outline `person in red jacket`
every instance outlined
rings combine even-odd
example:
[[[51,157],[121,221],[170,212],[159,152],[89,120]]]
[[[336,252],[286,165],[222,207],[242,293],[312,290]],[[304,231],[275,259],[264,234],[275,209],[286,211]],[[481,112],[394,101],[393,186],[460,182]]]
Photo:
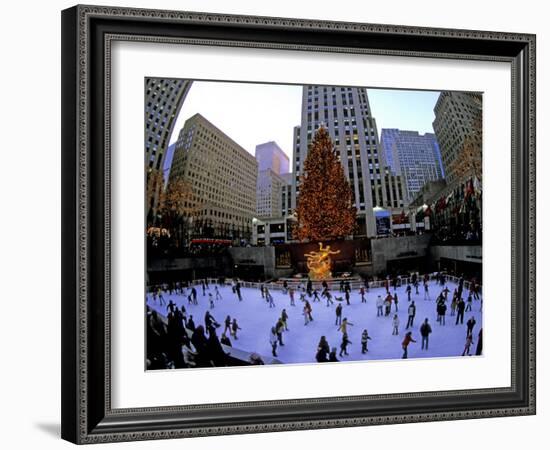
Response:
[[[407,332],[404,339],[402,343],[402,347],[404,352],[402,358],[403,359],[407,359],[408,355],[407,348],[408,350],[408,345],[412,342],[416,342],[412,337],[412,332],[408,331],[410,332]]]

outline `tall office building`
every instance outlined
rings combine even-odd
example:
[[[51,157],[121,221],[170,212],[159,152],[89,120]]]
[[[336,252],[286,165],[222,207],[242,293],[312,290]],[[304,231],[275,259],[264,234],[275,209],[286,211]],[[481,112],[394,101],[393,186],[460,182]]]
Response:
[[[427,182],[443,178],[443,172],[439,150],[436,138],[433,133],[426,133],[422,136],[416,131],[407,131],[396,129],[382,129],[381,136],[381,143],[385,159],[392,162],[391,167],[394,172],[402,177],[405,184],[408,195],[407,200],[410,202]]]
[[[433,126],[440,148],[443,166],[448,183],[452,184],[456,181],[457,175],[454,167],[456,158],[462,150],[465,142],[470,139],[476,142],[481,150],[481,144],[482,138],[481,131],[475,129],[475,125],[476,121],[481,119],[482,111],[482,96],[480,93],[460,92],[455,92],[443,91],[440,95],[434,108],[435,118]]]
[[[159,170],[163,169],[165,155],[167,150],[174,125],[185,98],[192,84],[192,80],[178,79],[169,79],[147,78],[145,84],[145,149],[146,163],[149,168]]]
[[[270,141],[256,146],[255,153],[256,160],[258,161],[258,170],[263,171],[269,169],[278,175],[288,173],[289,169],[289,159],[285,152],[280,148],[276,142]]]
[[[282,210],[282,202],[283,190],[286,186],[286,182],[282,175],[288,173],[289,163],[288,157],[283,151],[274,141],[256,145],[255,154],[258,165],[257,196],[257,214],[259,218],[280,217],[284,214]]]
[[[357,209],[359,234],[376,235],[376,226],[373,208],[377,206],[388,208],[404,206],[404,198],[396,191],[395,203],[389,196],[386,188],[385,171],[386,162],[382,160],[376,122],[371,113],[366,88],[339,87],[333,86],[310,86],[303,86],[301,126],[294,129],[294,145],[292,193],[292,208],[296,207],[300,192],[300,180],[309,145],[317,128],[322,124],[326,127],[335,144],[335,151],[343,166],[344,172],[352,187],[354,204]]]
[[[258,163],[254,157],[215,126],[198,113],[187,120],[179,134],[170,173],[169,184],[178,179],[183,179],[191,185],[193,196],[191,207],[199,209],[198,220],[208,230],[206,234],[218,237],[244,238],[251,239],[252,220],[256,213],[256,188],[258,169]]]

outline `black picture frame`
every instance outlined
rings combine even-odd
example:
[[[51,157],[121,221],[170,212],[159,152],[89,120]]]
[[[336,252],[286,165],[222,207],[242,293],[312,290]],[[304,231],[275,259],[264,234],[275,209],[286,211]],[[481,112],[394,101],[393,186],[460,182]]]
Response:
[[[530,34],[412,27],[280,18],[226,15],[79,5],[62,11],[62,437],[77,444],[352,426],[535,414],[535,36]],[[172,43],[191,39],[195,42],[215,42],[219,45],[322,51],[510,62],[512,69],[512,237],[512,360],[511,386],[503,388],[287,400],[229,404],[141,408],[118,410],[111,407],[110,374],[110,196],[110,115],[110,45],[115,40],[136,40]]]

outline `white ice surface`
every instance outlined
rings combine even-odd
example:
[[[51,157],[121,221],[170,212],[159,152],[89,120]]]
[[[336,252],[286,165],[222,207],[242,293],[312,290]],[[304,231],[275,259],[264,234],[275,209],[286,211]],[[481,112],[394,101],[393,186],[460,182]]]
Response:
[[[299,294],[295,293],[295,306],[290,306],[290,297],[279,290],[271,290],[276,307],[271,309],[256,288],[241,288],[243,301],[239,302],[229,286],[219,288],[223,299],[216,301],[213,309],[209,309],[208,292],[216,293],[212,284],[203,297],[201,285],[196,285],[198,305],[188,305],[187,296],[164,293],[164,298],[168,304],[170,299],[180,307],[184,304],[188,316],[192,314],[195,325],[204,324],[204,313],[208,309],[221,325],[218,335],[223,331],[225,316],[236,317],[240,328],[237,341],[230,338],[234,347],[263,355],[271,355],[271,346],[269,342],[269,333],[284,307],[289,315],[288,330],[283,336],[284,346],[277,349],[278,359],[284,363],[314,363],[319,338],[324,335],[331,347],[336,347],[339,353],[342,334],[335,324],[335,308],[339,301],[327,308],[324,297],[320,303],[308,299],[313,309],[313,321],[304,326],[303,306]],[[358,289],[352,290],[350,307],[343,301],[343,317],[353,324],[347,331],[352,344],[348,346],[349,356],[343,356],[340,361],[349,361],[389,359],[399,359],[402,355],[401,343],[406,331],[408,301],[405,286],[397,287],[398,299],[399,335],[392,335],[392,321],[396,307],[392,304],[391,314],[386,317],[376,317],[376,299],[379,294],[384,297],[385,288],[371,288],[366,295],[368,303],[362,303]],[[476,321],[473,334],[474,341],[470,349],[471,354],[475,354],[478,333],[482,325],[481,301],[473,300],[471,312],[465,312],[463,324],[455,325],[456,317],[450,316],[450,300],[456,284],[450,282],[446,284],[450,291],[447,303],[446,326],[436,323],[436,297],[443,288],[432,281],[429,285],[431,300],[425,300],[422,283],[417,296],[413,287],[411,297],[416,306],[416,315],[413,327],[409,329],[417,343],[410,343],[408,350],[408,358],[460,357],[464,349],[467,320],[473,316]],[[429,351],[421,350],[421,339],[419,328],[426,317],[433,328],[429,340]],[[367,354],[361,354],[361,333],[366,328],[370,336]],[[161,306],[148,295],[147,304],[162,314],[167,315],[166,306]],[[337,290],[332,290],[333,297],[342,296]],[[469,292],[466,288],[462,295],[465,301]]]

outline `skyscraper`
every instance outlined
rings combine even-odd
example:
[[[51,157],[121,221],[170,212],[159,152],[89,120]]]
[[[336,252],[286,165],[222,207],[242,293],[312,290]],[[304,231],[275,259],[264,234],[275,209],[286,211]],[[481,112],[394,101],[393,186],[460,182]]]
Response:
[[[404,204],[404,194],[399,187],[393,200],[387,194],[385,175],[386,162],[380,157],[381,149],[375,120],[371,113],[366,88],[305,85],[303,89],[301,126],[296,128],[294,134],[294,146],[292,192],[292,207],[295,208],[299,200],[300,184],[299,178],[303,172],[303,164],[307,156],[308,146],[312,139],[316,129],[322,124],[326,127],[335,144],[335,150],[344,168],[344,172],[352,187],[354,204],[357,209],[359,234],[376,235],[376,226],[373,208],[377,206],[388,208],[402,208]]]
[[[396,129],[382,129],[381,136],[381,142],[385,159],[392,162],[391,166],[393,171],[402,177],[405,184],[408,195],[407,200],[410,202],[427,182],[443,178],[443,171],[437,141],[433,133],[426,133],[422,136],[416,131],[407,131]]]
[[[258,161],[258,170],[261,171],[270,169],[279,176],[289,172],[289,159],[285,152],[282,150],[276,142],[270,141],[256,146],[255,153],[256,160]]]
[[[440,148],[443,165],[448,182],[452,184],[457,177],[455,161],[463,149],[466,140],[474,140],[481,150],[481,136],[482,94],[473,92],[455,92],[443,91],[440,95],[434,108],[435,118],[433,126]]]
[[[163,170],[164,159],[169,142],[176,119],[186,96],[192,84],[192,80],[176,79],[169,79],[147,78],[145,84],[145,149],[146,163],[150,169]]]
[[[192,206],[198,208],[198,220],[202,225],[199,234],[216,237],[251,238],[252,220],[256,212],[256,189],[258,165],[254,157],[215,126],[198,113],[186,121],[179,135],[170,172],[169,184],[180,178],[190,184],[193,193]]]

